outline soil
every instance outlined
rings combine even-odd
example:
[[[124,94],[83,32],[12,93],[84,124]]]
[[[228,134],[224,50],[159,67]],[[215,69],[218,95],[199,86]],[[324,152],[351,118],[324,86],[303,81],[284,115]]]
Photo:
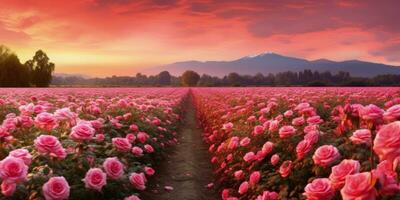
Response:
[[[160,168],[156,169],[156,173],[148,184],[148,188],[145,193],[141,195],[142,200],[208,200],[219,199],[214,188],[207,188],[207,185],[213,181],[213,174],[207,147],[202,140],[202,132],[197,123],[195,109],[192,100],[191,94],[186,104],[186,112],[184,116],[184,123],[180,130],[178,137],[179,142],[168,155],[166,159],[159,164]],[[170,191],[165,190],[165,186],[170,186],[174,189]]]

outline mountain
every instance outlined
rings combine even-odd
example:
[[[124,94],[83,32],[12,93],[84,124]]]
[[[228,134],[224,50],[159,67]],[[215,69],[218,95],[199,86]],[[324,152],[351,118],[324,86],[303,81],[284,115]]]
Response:
[[[340,61],[340,62],[322,59],[311,61],[304,59],[285,56],[273,53],[263,53],[258,55],[243,57],[239,59],[230,61],[190,61],[178,62],[157,67],[150,69],[143,73],[150,74],[155,74],[165,70],[174,75],[180,75],[187,70],[192,70],[197,72],[200,74],[207,74],[221,77],[230,73],[231,72],[236,72],[240,74],[244,74],[253,75],[259,72],[264,74],[288,71],[301,71],[305,69],[309,69],[322,72],[325,71],[329,71],[336,74],[339,71],[344,71],[349,72],[352,76],[365,77],[372,77],[381,74],[400,74],[400,66],[393,66],[382,64],[356,60]]]
[[[53,77],[56,77],[64,78],[73,77],[86,78],[90,78],[90,76],[81,74],[77,74],[61,73],[55,73],[54,72]]]

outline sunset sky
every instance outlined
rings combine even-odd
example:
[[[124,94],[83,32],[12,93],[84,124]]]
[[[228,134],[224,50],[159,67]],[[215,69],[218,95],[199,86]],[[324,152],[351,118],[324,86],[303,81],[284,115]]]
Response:
[[[0,0],[0,42],[13,50],[23,62],[32,57],[36,50],[43,49],[55,64],[57,73],[76,73],[94,76],[121,75],[134,75],[145,68],[185,60],[230,60],[267,51],[274,52],[285,55],[310,59],[325,58],[335,60],[356,59],[396,65],[400,65],[400,28],[399,15],[400,1],[392,0],[328,1],[291,1],[287,0],[259,1],[228,0],[210,1],[170,1],[156,0],[150,1],[128,0],[71,0],[67,1],[49,0]]]

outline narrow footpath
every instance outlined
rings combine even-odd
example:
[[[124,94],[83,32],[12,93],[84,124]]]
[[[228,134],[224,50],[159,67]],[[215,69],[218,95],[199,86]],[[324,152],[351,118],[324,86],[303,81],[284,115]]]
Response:
[[[184,123],[178,136],[179,143],[174,147],[167,158],[159,165],[160,167],[154,177],[149,183],[147,192],[141,195],[143,200],[211,200],[218,199],[216,193],[213,188],[207,188],[207,184],[212,183],[213,177],[212,168],[206,145],[202,142],[202,132],[197,123],[196,116],[191,94],[186,104],[186,112],[184,118]],[[174,189],[169,191],[164,186],[170,186]]]

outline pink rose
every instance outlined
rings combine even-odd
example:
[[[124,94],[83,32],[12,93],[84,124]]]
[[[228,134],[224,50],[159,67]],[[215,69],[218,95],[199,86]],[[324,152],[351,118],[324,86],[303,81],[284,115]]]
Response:
[[[24,162],[22,159],[9,156],[4,159],[0,161],[0,179],[7,183],[16,183],[21,182],[26,180],[27,175],[28,171],[28,167]]]
[[[137,134],[137,138],[141,143],[145,143],[146,141],[149,137],[146,133],[142,132],[140,132]]]
[[[259,181],[261,177],[261,173],[258,171],[254,171],[256,172],[251,173],[249,180],[249,184],[252,186],[255,186]]]
[[[343,188],[341,190],[342,199],[345,200],[353,200],[357,199],[368,200],[375,200],[376,198],[377,192],[374,187],[375,179],[370,172],[365,172],[363,173],[359,173],[351,175],[348,175],[345,180],[345,184]]]
[[[131,134],[127,134],[126,137],[131,143],[135,141],[136,137],[134,134],[130,133]]]
[[[296,130],[293,126],[284,126],[279,129],[279,134],[280,138],[286,138],[290,137],[295,134]]]
[[[279,162],[280,158],[278,154],[274,154],[271,158],[271,164],[274,166]]]
[[[231,131],[233,127],[233,123],[229,122],[230,123],[223,124],[223,125],[222,129],[227,131]]]
[[[131,195],[131,196],[124,198],[124,200],[140,200],[140,198],[135,195]]]
[[[248,137],[243,138],[240,142],[240,146],[244,147],[250,144],[251,139]]]
[[[133,131],[138,131],[139,129],[139,127],[135,124],[133,124],[129,126],[129,129]]]
[[[305,125],[303,132],[304,130],[304,133],[308,134],[309,132],[314,131],[318,131],[318,125],[307,125],[306,127]]]
[[[151,176],[155,174],[155,170],[153,168],[149,167],[145,166],[147,167],[144,167],[144,172],[145,170],[146,175]]]
[[[255,125],[253,132],[254,135],[259,135],[263,133],[264,131],[264,127],[260,125],[256,126]]]
[[[238,193],[242,195],[246,193],[247,192],[249,187],[249,184],[246,180],[244,183],[243,181],[239,187]]]
[[[323,167],[327,167],[336,161],[340,158],[340,154],[336,147],[335,147],[332,145],[323,145],[316,150],[312,158],[315,164]]]
[[[28,150],[24,149],[16,149],[12,151],[8,155],[13,157],[22,159],[27,166],[29,166],[32,160],[32,156],[29,152]]]
[[[310,141],[306,140],[301,140],[303,141],[300,141],[296,147],[297,158],[300,159],[302,159],[312,148],[312,143],[311,145]]]
[[[400,121],[396,121],[389,124],[385,125],[378,131],[374,140],[373,150],[375,151],[375,152],[379,157],[381,161],[384,160],[388,160],[392,163],[395,159],[395,158],[400,156]]]
[[[110,157],[112,158],[107,158],[103,163],[103,167],[106,173],[110,178],[115,180],[121,178],[124,172],[124,165],[119,161],[117,157]]]
[[[291,117],[293,115],[293,111],[292,110],[288,110],[284,112],[284,116],[287,118]]]
[[[292,121],[292,125],[297,126],[302,126],[305,122],[304,117],[301,116],[301,117],[294,118]]]
[[[329,200],[333,198],[335,194],[333,189],[332,188],[329,179],[325,178],[319,178],[315,179],[310,183],[306,185],[305,189],[305,193],[303,193],[307,198],[309,200]]]
[[[264,191],[263,194],[258,196],[256,200],[277,200],[279,195],[276,192]]]
[[[118,150],[123,152],[127,152],[131,150],[132,146],[132,145],[129,141],[128,139],[120,137],[116,137],[112,139],[112,143],[114,147]]]
[[[144,148],[147,153],[153,153],[154,151],[153,147],[151,145],[147,144],[143,146],[145,147]]]
[[[58,123],[56,117],[55,119],[54,115],[46,112],[42,112],[35,117],[34,122],[35,126],[39,128],[43,129],[47,131],[50,131],[58,127]]]
[[[239,179],[243,178],[243,174],[244,176],[243,171],[244,170],[239,170],[234,172],[234,176],[236,180],[241,180]]]
[[[104,141],[105,137],[105,135],[103,134],[96,134],[95,138],[97,142],[101,142]]]
[[[54,112],[54,116],[55,116],[57,120],[61,121],[65,121],[67,122],[69,126],[71,126],[75,125],[78,118],[78,115],[70,110],[70,108],[61,108],[63,109],[59,109]]]
[[[304,140],[308,140],[311,144],[314,144],[318,142],[320,133],[318,132],[320,131],[311,131],[305,134],[307,135],[304,136]]]
[[[86,189],[87,188],[96,190],[100,192],[103,186],[107,184],[106,179],[107,175],[101,169],[97,168],[92,168],[87,171],[87,172],[84,179],[83,180],[85,184]]]
[[[272,152],[274,144],[271,142],[267,141],[266,144],[265,142],[262,148],[262,152],[266,155],[270,153],[271,152]]]
[[[134,146],[131,151],[133,155],[137,156],[138,157],[142,156],[143,155],[143,151],[140,147]]]
[[[370,145],[371,143],[371,131],[368,129],[358,129],[360,130],[356,130],[350,138],[353,144],[365,144]]]
[[[380,108],[377,106],[373,104],[368,104],[370,105],[366,106],[359,110],[360,117],[364,120],[371,121],[375,122],[381,120],[383,116],[384,111]]]
[[[73,127],[72,127],[70,136],[73,140],[77,141],[81,141],[88,140],[92,139],[95,133],[95,129],[92,127],[90,123],[89,123],[83,122],[85,123],[80,123],[77,125]]]
[[[228,149],[235,149],[239,144],[239,137],[234,136],[234,137],[231,138],[228,144]]]
[[[341,163],[335,166],[333,166],[329,178],[331,181],[332,187],[336,190],[337,190],[341,189],[344,185],[346,176],[354,174],[359,173],[360,169],[360,163],[356,160],[355,160],[346,159],[341,161]]]
[[[243,158],[245,162],[249,162],[253,161],[256,157],[254,153],[255,152],[248,152],[248,154],[247,152]]]
[[[16,190],[16,183],[8,183],[5,181],[3,181],[1,185],[1,193],[6,197],[11,197],[14,193]]]
[[[136,189],[141,190],[145,190],[146,186],[145,185],[147,181],[146,177],[145,177],[144,173],[137,173],[133,172],[130,176],[129,178],[130,182]]]
[[[66,154],[66,153],[62,146],[57,137],[49,135],[41,135],[34,140],[34,145],[38,152],[42,154],[47,154],[53,157],[61,158],[65,158]]]
[[[279,126],[279,121],[277,120],[272,120],[269,124],[269,128],[268,128],[270,132],[277,130]]]
[[[378,178],[380,187],[379,193],[383,196],[390,196],[395,194],[399,192],[400,190],[400,186],[398,183],[397,178],[397,174],[393,169],[393,164],[386,160],[385,160],[378,164],[377,169],[372,172],[374,176]]]
[[[400,119],[400,104],[396,105],[395,105],[386,110],[386,112],[384,112],[383,116],[385,120],[390,122],[395,121],[399,119]]]
[[[315,116],[309,117],[307,119],[307,123],[311,125],[316,125],[321,123],[324,121],[319,117],[321,116],[316,115]]]
[[[289,160],[285,161],[284,161],[280,167],[279,172],[281,176],[285,178],[285,177],[289,176],[290,173],[292,168],[292,161],[287,161]]]
[[[46,200],[65,200],[69,198],[70,192],[70,187],[68,183],[64,177],[52,177],[43,185],[42,189],[42,193],[44,196]]]

